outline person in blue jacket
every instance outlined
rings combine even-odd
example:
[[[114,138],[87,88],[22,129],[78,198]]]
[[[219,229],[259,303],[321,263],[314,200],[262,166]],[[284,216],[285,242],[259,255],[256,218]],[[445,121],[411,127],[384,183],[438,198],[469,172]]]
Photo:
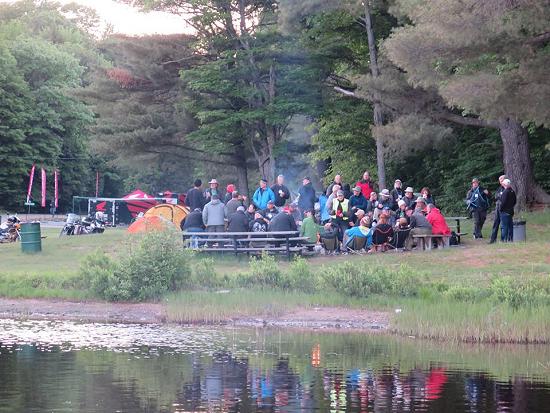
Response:
[[[252,200],[254,204],[259,210],[263,210],[267,208],[267,205],[269,201],[275,202],[275,195],[273,191],[267,186],[267,180],[261,178],[260,182],[260,186],[255,192]]]

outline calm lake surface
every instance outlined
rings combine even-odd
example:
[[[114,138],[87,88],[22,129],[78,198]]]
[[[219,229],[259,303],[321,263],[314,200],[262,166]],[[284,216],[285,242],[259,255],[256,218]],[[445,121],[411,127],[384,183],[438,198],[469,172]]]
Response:
[[[550,346],[481,346],[444,344],[403,338],[372,336],[357,333],[337,334],[254,329],[187,328],[183,327],[92,324],[65,322],[0,320],[0,412],[184,412],[207,411],[248,412],[306,412],[550,412]]]

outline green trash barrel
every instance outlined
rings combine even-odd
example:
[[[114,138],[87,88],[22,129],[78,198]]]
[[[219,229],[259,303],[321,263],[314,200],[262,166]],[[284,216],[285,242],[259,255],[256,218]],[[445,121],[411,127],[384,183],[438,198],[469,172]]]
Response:
[[[21,238],[21,248],[23,253],[34,253],[41,252],[41,232],[40,223],[36,222],[37,223],[25,223],[21,224],[21,228],[20,232]]]

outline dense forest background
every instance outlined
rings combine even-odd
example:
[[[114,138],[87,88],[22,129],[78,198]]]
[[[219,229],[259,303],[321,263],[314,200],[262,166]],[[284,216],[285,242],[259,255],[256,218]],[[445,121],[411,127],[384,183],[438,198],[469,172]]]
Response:
[[[146,10],[163,10],[179,14],[194,30],[194,34],[133,37],[100,32],[98,16],[89,8],[46,1],[26,0],[0,6],[0,209],[23,211],[29,171],[33,163],[48,170],[48,199],[53,196],[53,169],[61,171],[60,210],[69,210],[73,195],[94,196],[97,172],[100,176],[99,195],[116,197],[138,187],[150,193],[186,191],[197,176],[205,180],[215,177],[224,184],[235,183],[243,193],[253,190],[260,176],[272,181],[277,174],[284,173],[291,189],[297,190],[304,174],[312,175],[319,190],[336,173],[342,173],[346,182],[355,183],[367,168],[382,187],[392,187],[395,177],[416,189],[427,185],[445,211],[460,211],[472,177],[477,176],[491,191],[504,171],[512,178],[522,206],[549,202],[550,180],[550,8],[546,0],[387,0],[363,1],[355,0],[120,0]],[[39,177],[35,177],[34,199],[39,199]]]

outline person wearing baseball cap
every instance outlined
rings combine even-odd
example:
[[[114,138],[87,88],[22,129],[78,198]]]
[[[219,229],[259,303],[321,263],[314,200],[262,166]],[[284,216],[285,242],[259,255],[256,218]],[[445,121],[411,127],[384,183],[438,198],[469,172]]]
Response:
[[[311,182],[311,179],[307,176],[303,178],[302,186],[299,188],[298,206],[302,214],[302,219],[305,210],[310,209],[314,209],[315,203],[317,200],[316,194]]]
[[[472,188],[467,192],[466,202],[468,209],[474,220],[474,231],[473,235],[474,239],[482,239],[482,229],[487,215],[487,211],[489,207],[489,194],[488,190],[480,186],[479,178],[472,178]]]
[[[499,182],[499,186],[495,193],[494,197],[495,203],[495,214],[490,241],[489,240],[489,244],[492,244],[496,242],[498,234],[498,231],[500,227],[500,210],[501,198],[502,194],[505,189],[503,183],[504,179],[508,179],[506,175],[502,175],[498,177]]]
[[[352,222],[355,224],[360,219],[356,218],[355,213],[359,210],[363,210],[363,211],[367,210],[368,206],[368,201],[363,195],[359,186],[353,187],[353,195],[349,199],[349,204],[351,211],[354,215],[352,215]]]

